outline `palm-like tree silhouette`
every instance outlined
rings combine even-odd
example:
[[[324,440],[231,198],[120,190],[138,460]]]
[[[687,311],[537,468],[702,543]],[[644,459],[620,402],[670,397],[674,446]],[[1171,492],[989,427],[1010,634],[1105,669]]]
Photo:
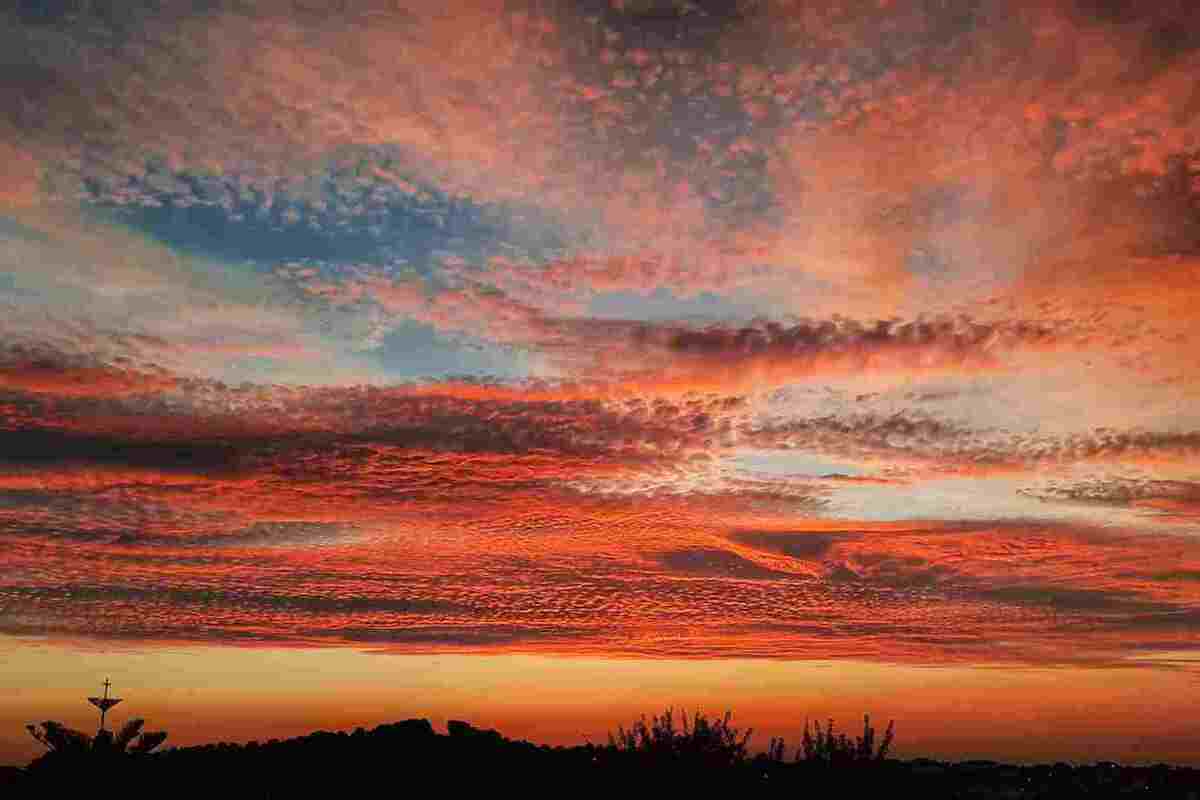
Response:
[[[90,751],[92,738],[80,731],[68,727],[56,721],[46,721],[38,725],[30,724],[25,727],[33,738],[46,747],[49,752],[63,754],[80,754]]]
[[[108,755],[119,756],[148,754],[158,747],[168,738],[165,731],[144,731],[144,719],[131,719],[115,734],[103,729],[99,730],[94,737],[55,721],[45,721],[37,725],[30,724],[25,727],[32,737],[47,748],[49,754],[61,757],[92,755]]]

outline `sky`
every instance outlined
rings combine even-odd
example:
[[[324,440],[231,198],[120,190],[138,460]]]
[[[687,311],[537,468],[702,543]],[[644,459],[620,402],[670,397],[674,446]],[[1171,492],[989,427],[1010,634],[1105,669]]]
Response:
[[[896,716],[898,749],[909,756],[1200,761],[1200,595],[1200,125],[1200,22],[1186,0],[923,0],[460,0],[445,6],[410,0],[21,0],[0,10],[0,654],[3,660],[0,762],[34,755],[22,724],[49,715],[90,726],[85,697],[110,674],[133,712],[176,726],[171,742],[264,738],[253,725],[294,733],[416,716],[477,720],[539,741],[578,742],[676,701],[735,712],[769,733],[795,734],[806,717]]]

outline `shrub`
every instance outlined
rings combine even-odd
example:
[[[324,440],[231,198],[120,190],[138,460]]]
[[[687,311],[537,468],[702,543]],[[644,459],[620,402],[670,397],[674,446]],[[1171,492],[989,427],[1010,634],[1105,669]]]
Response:
[[[806,720],[801,746],[796,755],[796,761],[816,764],[837,765],[883,761],[886,757],[894,738],[894,719],[889,725],[879,746],[875,748],[875,730],[870,723],[869,715],[864,715],[864,734],[852,740],[844,733],[834,735],[833,720],[829,720],[826,728],[823,732],[818,724],[813,723],[811,731]]]
[[[715,767],[727,767],[743,763],[747,756],[747,745],[752,731],[742,732],[731,724],[732,713],[727,711],[723,717],[711,719],[697,710],[690,721],[686,713],[680,714],[680,726],[676,727],[674,710],[668,707],[662,716],[655,715],[648,723],[644,715],[627,730],[619,725],[616,735],[609,733],[609,747],[619,753],[635,754],[656,764],[678,762]]]
[[[144,719],[133,719],[128,722],[115,734],[107,730],[99,730],[94,737],[55,721],[46,721],[36,725],[25,726],[30,735],[47,749],[46,753],[30,765],[32,770],[44,769],[56,764],[73,764],[78,761],[110,760],[140,756],[151,753],[167,739],[167,732],[143,731]]]

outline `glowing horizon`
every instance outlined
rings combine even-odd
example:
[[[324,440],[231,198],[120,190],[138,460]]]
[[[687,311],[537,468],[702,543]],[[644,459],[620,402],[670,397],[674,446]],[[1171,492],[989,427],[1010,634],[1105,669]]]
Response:
[[[0,694],[10,697],[0,712],[0,724],[13,728],[48,716],[89,731],[96,724],[94,711],[68,687],[87,688],[100,664],[113,672],[114,687],[127,696],[111,721],[140,717],[169,732],[169,746],[285,738],[322,730],[349,730],[415,718],[429,719],[440,732],[453,718],[541,744],[602,744],[617,727],[670,706],[679,711],[719,714],[731,709],[736,726],[754,731],[751,749],[762,750],[771,736],[783,736],[792,755],[806,720],[832,718],[841,730],[859,727],[865,712],[880,729],[894,718],[897,727],[896,758],[989,758],[1027,763],[1119,761],[1123,763],[1198,763],[1187,724],[1200,703],[1187,691],[1193,680],[1189,672],[1098,667],[1068,670],[1042,667],[910,666],[857,661],[785,661],[770,659],[651,660],[527,655],[382,654],[345,648],[297,649],[170,645],[154,650],[89,648],[89,662],[69,658],[72,651],[34,640],[16,639],[0,650],[15,669],[0,681]],[[39,753],[33,740],[0,739],[0,763],[25,761]],[[24,669],[39,669],[54,687],[33,691],[20,680]],[[1150,713],[1133,716],[1123,710],[1134,703]]]

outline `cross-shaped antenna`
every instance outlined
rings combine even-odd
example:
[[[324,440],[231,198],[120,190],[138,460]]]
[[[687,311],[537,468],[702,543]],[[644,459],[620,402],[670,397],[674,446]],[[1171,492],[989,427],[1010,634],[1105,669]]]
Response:
[[[122,698],[109,697],[109,689],[112,683],[107,677],[103,684],[104,689],[104,693],[103,697],[89,697],[88,702],[99,709],[100,719],[100,731],[105,731],[105,717],[108,710],[122,701]]]

